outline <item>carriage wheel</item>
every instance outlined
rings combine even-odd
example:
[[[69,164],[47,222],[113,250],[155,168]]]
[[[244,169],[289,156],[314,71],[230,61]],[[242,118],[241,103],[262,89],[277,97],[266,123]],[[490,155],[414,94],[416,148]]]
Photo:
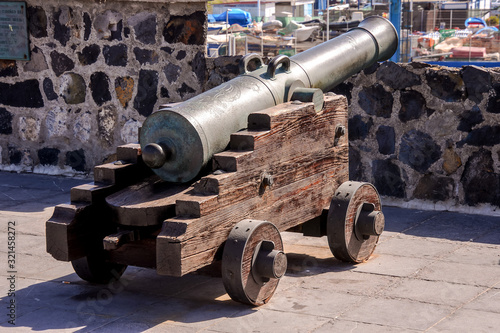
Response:
[[[376,246],[380,235],[384,228],[385,220],[381,208],[380,198],[378,192],[372,184],[368,183],[348,181],[339,186],[331,203],[328,215],[327,224],[327,233],[329,245],[332,252],[335,257],[340,260],[349,262],[358,263],[368,260]]]
[[[71,261],[73,267],[77,275],[82,279],[92,283],[105,284],[118,279],[121,277],[127,267],[127,265],[112,263],[105,261],[102,254],[101,255],[94,254]]]
[[[286,256],[283,251],[283,243],[278,229],[271,222],[254,220],[242,220],[232,229],[225,244],[222,261],[222,277],[225,288],[230,297],[236,301],[253,305],[261,305],[267,303],[275,292],[279,281],[286,271],[287,263]]]

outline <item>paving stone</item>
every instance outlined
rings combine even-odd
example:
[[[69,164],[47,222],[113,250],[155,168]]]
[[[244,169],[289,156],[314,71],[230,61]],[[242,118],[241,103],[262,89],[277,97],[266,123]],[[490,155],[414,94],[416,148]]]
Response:
[[[411,258],[434,259],[445,257],[450,253],[457,250],[458,245],[452,242],[444,241],[437,241],[433,238],[417,237],[401,235],[397,235],[394,237],[380,241],[376,249],[376,253],[381,254],[388,254]]]
[[[488,312],[465,309],[461,309],[448,318],[445,319],[426,332],[451,332],[478,332],[485,333],[498,331],[498,324],[500,320],[500,314]]]
[[[54,332],[58,330],[72,331],[79,330],[83,328],[88,332],[105,324],[116,320],[117,318],[102,316],[96,316],[90,317],[84,313],[79,313],[71,311],[60,310],[56,311],[52,308],[45,307],[27,314],[16,319],[16,333],[18,328],[28,331],[50,331]],[[61,318],[65,318],[62,321]]]
[[[500,248],[497,246],[491,246],[468,243],[463,246],[443,257],[443,260],[460,263],[473,265],[477,265],[494,266],[496,265],[500,267]]]
[[[294,282],[296,287],[291,289],[292,291],[300,287],[301,289],[322,291],[326,293],[340,293],[352,295],[356,295],[366,297],[371,297],[376,295],[385,294],[385,290],[392,288],[392,285],[397,284],[401,278],[394,278],[396,277],[345,270],[346,271],[338,271],[326,272],[318,274],[312,274],[308,276],[286,276],[286,280],[291,280],[290,286]],[[290,290],[286,289],[279,294],[290,294]]]
[[[362,272],[367,273],[380,274],[389,276],[404,277],[412,276],[431,263],[431,261],[419,258],[413,258],[409,261],[407,257],[403,257],[387,254],[375,254],[367,262],[354,266],[352,270],[355,272]]]
[[[226,332],[230,333],[237,332],[257,332],[255,333],[274,332],[279,333],[308,332],[323,325],[328,322],[328,318],[323,317],[299,314],[293,314],[293,320],[290,319],[290,315],[285,312],[268,310],[260,307],[258,311],[248,309],[224,320],[218,322],[209,329],[219,332]]]
[[[403,330],[399,327],[392,327],[385,325],[372,324],[368,324],[363,322],[342,320],[343,319],[336,319],[328,322],[322,326],[312,331],[312,333],[321,333],[344,332],[359,332],[382,333],[401,333]],[[412,330],[406,329],[403,331],[408,333],[415,332],[422,332],[419,330]]]
[[[494,266],[474,265],[459,263],[452,263],[445,261],[437,261],[424,268],[418,273],[417,278],[435,281],[442,281],[454,283],[460,283],[473,286],[490,287],[500,282],[500,265]]]
[[[384,297],[389,297],[399,299],[407,299],[424,303],[446,305],[454,307],[458,307],[468,302],[485,290],[485,287],[480,287],[464,285],[459,285],[452,283],[437,281],[431,281],[415,279],[405,279],[399,284],[398,284],[384,291]]]
[[[340,319],[345,319],[381,325],[387,325],[391,327],[397,327],[403,329],[425,330],[444,317],[445,317],[452,311],[453,307],[418,302],[407,300],[400,300],[376,298],[371,298],[363,302],[360,306],[345,313]]]
[[[439,214],[428,219],[423,223],[409,230],[405,231],[405,234],[416,236],[446,239],[456,241],[468,241],[484,235],[486,231],[494,228],[497,226],[496,217],[491,217],[480,215],[473,215],[450,212],[446,214]],[[461,220],[460,224],[456,223],[457,219]]]
[[[464,309],[470,309],[475,310],[495,313],[500,314],[500,289],[491,289],[481,295],[464,306]]]

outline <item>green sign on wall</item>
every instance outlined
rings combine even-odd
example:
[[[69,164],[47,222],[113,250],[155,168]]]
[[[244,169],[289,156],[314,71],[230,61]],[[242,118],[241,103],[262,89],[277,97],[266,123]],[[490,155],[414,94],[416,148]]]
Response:
[[[26,2],[0,2],[0,59],[19,60],[30,60],[26,12]]]

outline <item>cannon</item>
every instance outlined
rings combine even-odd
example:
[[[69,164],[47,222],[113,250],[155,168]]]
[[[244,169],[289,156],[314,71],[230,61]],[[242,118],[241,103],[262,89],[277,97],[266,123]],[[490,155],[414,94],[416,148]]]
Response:
[[[353,74],[379,61],[387,60],[396,50],[398,42],[397,33],[390,22],[380,17],[369,17],[347,33],[293,57],[277,56],[265,66],[261,58],[253,54],[244,57],[240,62],[241,75],[232,80],[182,103],[163,106],[145,120],[139,135],[139,143],[116,147],[117,161],[94,167],[94,182],[71,188],[70,203],[56,206],[53,215],[46,223],[47,252],[58,260],[71,262],[77,275],[89,282],[106,283],[121,276],[128,265],[152,268],[160,275],[181,276],[211,267],[219,269],[226,291],[233,300],[253,305],[262,305],[269,301],[287,269],[287,260],[280,231],[296,231],[308,236],[326,236],[332,253],[339,260],[355,263],[367,261],[375,248],[385,224],[379,194],[371,183],[348,181],[347,101],[345,97],[326,92]]]

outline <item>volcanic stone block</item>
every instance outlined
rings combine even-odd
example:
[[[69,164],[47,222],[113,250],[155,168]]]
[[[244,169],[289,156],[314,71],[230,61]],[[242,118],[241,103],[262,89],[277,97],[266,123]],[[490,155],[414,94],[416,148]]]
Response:
[[[138,142],[138,138],[139,130],[141,123],[134,119],[130,119],[121,127],[121,131],[120,135],[123,142],[128,143],[134,143]]]
[[[160,92],[160,96],[163,98],[170,98],[170,94],[167,88],[163,87],[161,87]]]
[[[333,93],[345,96],[347,98],[349,106],[351,104],[352,96],[352,91],[354,84],[351,82],[346,81],[338,85],[331,90]]]
[[[448,175],[453,174],[462,164],[462,162],[460,156],[454,151],[453,147],[448,147],[443,154],[443,169],[447,174]]]
[[[103,105],[104,103],[111,100],[111,96],[109,87],[110,83],[109,77],[105,73],[101,72],[96,72],[91,75],[90,81],[91,79],[90,85],[91,93],[95,103],[99,106]]]
[[[73,19],[73,13],[72,9],[66,6],[62,6],[58,11],[54,13],[52,22],[54,27],[54,39],[58,40],[63,46],[66,46],[67,42],[71,39],[71,32],[70,23]]]
[[[78,149],[80,150],[68,151],[66,154],[66,163],[64,163],[77,171],[81,171],[81,172],[85,171],[86,164],[85,155],[83,149]]]
[[[186,98],[190,95],[196,93],[196,90],[190,87],[185,83],[182,83],[182,85],[178,90],[179,95],[180,93],[181,98],[185,99]]]
[[[462,79],[459,75],[448,70],[440,70],[428,69],[425,74],[426,80],[428,85],[431,89],[431,94],[447,102],[455,102],[462,101],[465,97],[464,91],[465,87],[464,83]]]
[[[41,124],[40,120],[32,117],[19,117],[19,133],[22,140],[26,141],[33,141],[35,142],[39,140]]]
[[[381,125],[377,130],[376,134],[376,138],[378,143],[380,153],[385,155],[389,155],[395,153],[395,131],[393,127]]]
[[[13,77],[18,76],[17,64],[16,61],[6,60],[0,60],[0,77]]]
[[[60,53],[56,51],[52,51],[50,55],[51,59],[52,68],[57,77],[58,76],[59,76],[65,72],[74,69],[75,64],[73,60],[72,60],[66,55],[62,53]]]
[[[413,195],[416,198],[426,200],[431,200],[434,202],[441,201],[445,201],[452,197],[453,191],[455,184],[453,179],[449,177],[439,177],[432,174],[425,174],[419,181]]]
[[[487,102],[486,111],[490,113],[500,113],[500,83],[498,83],[493,86],[493,91],[491,92]]]
[[[475,66],[467,66],[462,69],[462,77],[466,88],[467,96],[469,99],[477,103],[481,102],[483,98],[482,94],[488,92],[491,88],[491,76],[488,70]]]
[[[135,49],[134,47],[134,53],[136,58],[142,66],[143,65],[148,63],[151,64],[155,64],[159,62],[159,55],[155,52],[157,51],[151,50],[141,49],[136,47]]]
[[[37,38],[48,37],[47,30],[47,17],[46,13],[42,7],[36,6],[37,7],[28,6],[27,11],[28,30],[33,37]]]
[[[427,171],[429,167],[441,157],[441,149],[434,141],[430,135],[417,130],[413,129],[403,135],[400,146],[399,153],[399,160],[408,165],[417,171],[423,173]]]
[[[92,115],[90,111],[82,112],[78,110],[75,118],[75,122],[73,128],[73,136],[79,140],[84,143],[90,139],[90,132],[92,128]]]
[[[86,11],[83,15],[84,29],[84,40],[87,41],[89,40],[91,34],[92,22],[90,16]]]
[[[176,82],[180,75],[181,71],[181,67],[169,62],[165,67],[164,69],[164,73],[169,83],[171,84],[174,82]]]
[[[78,52],[78,57],[80,64],[85,65],[89,65],[95,63],[98,59],[98,57],[100,53],[100,49],[99,45],[95,44],[92,44],[82,49],[82,52]]]
[[[500,205],[500,175],[495,173],[494,172],[493,158],[490,151],[482,148],[480,150],[473,153],[465,165],[464,171],[462,175],[461,180],[464,189],[465,201],[468,205],[475,205],[479,203],[490,203],[496,205]]]
[[[74,73],[68,73],[61,76],[61,94],[67,104],[79,104],[85,102],[86,94],[86,86],[85,81],[81,75]]]
[[[129,77],[118,77],[115,81],[115,91],[118,99],[123,107],[125,108],[129,105],[128,104],[132,98],[134,86],[134,82],[133,78]]]
[[[380,63],[379,62],[375,62],[375,63],[368,67],[363,70],[363,71],[365,75],[369,75],[375,73],[378,69],[380,67]]]
[[[390,160],[374,160],[372,172],[374,180],[374,184],[380,194],[383,195],[392,196],[401,198],[405,198],[405,191],[406,185],[403,179],[402,181],[400,168],[396,165]]]
[[[166,42],[171,44],[176,43],[182,43],[188,45],[204,45],[206,40],[206,33],[204,28],[207,18],[205,13],[201,11],[198,11],[188,16],[176,16],[172,15],[166,24],[163,31],[163,36]]]
[[[24,71],[39,72],[48,69],[48,67],[47,62],[42,50],[35,46],[31,52],[31,60],[25,63],[24,67]]]
[[[54,100],[58,98],[58,95],[55,93],[52,80],[48,77],[44,79],[43,84],[43,89],[47,98],[49,101]]]
[[[8,150],[8,152],[10,164],[18,165],[21,163],[22,157],[23,155],[21,151],[13,147],[9,147]]]
[[[170,55],[173,53],[174,49],[170,47],[162,47],[159,49]]]
[[[400,97],[401,108],[398,115],[400,120],[403,122],[406,122],[410,120],[419,119],[426,113],[427,109],[426,105],[426,101],[422,94],[416,91],[408,90],[410,91],[402,91]]]
[[[191,64],[192,69],[198,79],[200,83],[200,84],[204,84],[206,79],[206,75],[207,69],[206,60],[205,56],[203,52],[197,52]]]
[[[406,88],[411,87],[415,85],[421,84],[420,76],[407,70],[394,62],[389,61],[380,65],[376,75],[378,81],[381,81],[391,88],[397,90],[402,90]]]
[[[111,46],[106,45],[103,49],[103,53],[105,60],[106,64],[110,66],[117,66],[126,67],[128,60],[127,49],[127,45],[123,44]]]
[[[38,154],[39,163],[42,165],[57,165],[58,163],[58,159],[60,151],[59,149],[55,148],[43,148],[39,150],[38,149],[37,156]]]
[[[143,12],[133,16],[128,19],[128,24],[134,27],[135,37],[137,40],[145,44],[156,44],[156,31],[157,22],[156,15],[152,13]]]
[[[181,50],[177,52],[176,57],[177,60],[183,60],[186,56],[187,55],[186,51],[182,50]]]
[[[474,146],[493,146],[500,143],[500,126],[498,125],[495,126],[488,125],[475,129],[470,132],[466,138],[457,143],[457,147],[461,148],[466,144]]]
[[[97,16],[93,23],[98,39],[113,40],[122,40],[121,36],[122,26],[122,14],[112,10],[108,10],[102,14]]]
[[[4,135],[12,134],[12,123],[13,115],[7,109],[3,108],[0,107],[0,134],[6,134]]]
[[[349,179],[352,180],[361,181],[363,180],[364,170],[363,165],[361,160],[361,156],[359,150],[349,145]]]
[[[98,123],[99,137],[106,143],[110,146],[112,146],[114,141],[113,138],[114,131],[117,118],[117,114],[116,109],[112,106],[107,106],[100,109],[98,113]]]
[[[48,137],[52,137],[54,136],[58,137],[62,137],[66,134],[68,123],[68,112],[60,107],[57,107],[50,110],[47,114],[45,121],[47,132]]]
[[[155,105],[157,101],[158,79],[158,72],[150,70],[141,70],[139,74],[138,91],[136,96],[134,100],[134,107],[141,115],[145,116],[149,116],[152,112]]]
[[[0,82],[0,104],[16,107],[22,107],[39,108],[44,106],[44,101],[40,89],[38,80],[33,79],[21,82],[10,84]]]
[[[471,110],[467,110],[462,113],[459,117],[460,121],[458,126],[457,129],[461,131],[468,132],[470,132],[474,126],[479,124],[483,122],[484,120],[481,111],[477,105],[475,105]]]
[[[373,120],[370,118],[365,122],[360,115],[356,115],[348,120],[348,134],[349,140],[362,140],[366,139],[367,135],[368,135],[373,124]]]
[[[367,114],[385,118],[390,118],[392,112],[393,100],[393,96],[390,92],[386,91],[384,87],[377,83],[371,86],[365,87],[359,92],[359,100],[358,102],[360,106]]]

